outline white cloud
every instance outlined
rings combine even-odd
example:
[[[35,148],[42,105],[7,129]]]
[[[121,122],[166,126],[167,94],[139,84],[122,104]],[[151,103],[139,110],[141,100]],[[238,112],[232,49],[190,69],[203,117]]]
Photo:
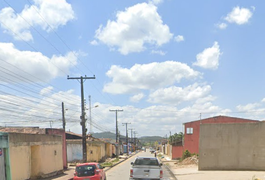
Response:
[[[90,42],[90,44],[95,46],[99,44],[98,41],[94,40]]]
[[[0,21],[2,28],[4,28],[6,32],[12,35],[15,39],[20,40],[22,39],[26,41],[34,40],[30,31],[31,26],[40,26],[44,30],[48,32],[61,26],[66,24],[70,20],[74,19],[74,13],[70,4],[69,4],[64,0],[54,0],[50,1],[38,0],[34,0],[34,5],[30,6],[25,6],[21,13],[18,14],[10,7],[3,8],[0,12],[0,17],[1,21]]]
[[[166,52],[162,51],[157,51],[153,50],[152,49],[151,54],[158,54],[163,56],[167,53]]]
[[[138,93],[140,94],[137,94],[131,97],[130,100],[132,102],[139,102],[143,97],[144,99],[144,94],[142,93]]]
[[[149,97],[148,101],[152,103],[171,104],[176,105],[186,101],[193,101],[197,99],[202,98],[206,96],[210,93],[211,89],[211,86],[209,85],[199,86],[196,82],[195,84],[185,87],[185,88],[173,86],[168,88],[162,88],[155,91],[149,95]]]
[[[196,59],[197,57],[197,62],[193,63],[193,65],[208,69],[217,69],[219,65],[219,59],[221,54],[220,49],[218,43],[219,42],[214,42],[214,45],[212,47],[204,49],[204,51],[198,54],[197,53]]]
[[[185,36],[179,35],[175,37],[175,41],[178,42],[184,41],[184,37]]]
[[[53,88],[54,87],[50,86],[46,88],[45,88],[40,91],[40,95],[45,95],[50,94],[53,89]]]
[[[220,23],[216,25],[219,29],[226,29],[227,28],[227,24],[225,23]]]
[[[152,62],[154,63],[139,65],[141,64],[136,64],[129,69],[120,67],[120,66],[113,65],[107,73],[108,77],[112,78],[112,82],[105,84],[103,91],[114,94],[133,93],[137,92],[140,90],[149,90],[166,86],[171,85],[177,82],[179,82],[183,79],[194,79],[200,77],[201,75],[199,72],[195,71],[185,64],[178,62],[172,61],[160,62],[162,63]]]
[[[228,14],[227,15],[224,19],[230,23],[235,23],[239,25],[241,25],[247,23],[252,16],[252,12],[249,9],[245,8],[241,8],[239,6],[235,7],[234,7],[232,11]]]
[[[160,46],[166,43],[171,39],[173,35],[171,34],[168,26],[163,24],[163,22],[160,16],[157,12],[157,8],[154,4],[150,3],[141,3],[128,8],[124,11],[118,12],[116,16],[118,20],[114,21],[109,20],[104,28],[102,25],[96,32],[95,37],[100,41],[104,43],[110,47],[110,48],[117,47],[119,52],[124,55],[134,52],[140,52],[146,50],[146,44]]]
[[[50,59],[39,52],[23,51],[16,49],[12,43],[0,43],[0,63],[1,67],[5,68],[19,76],[25,79],[28,79],[32,81],[48,81],[59,76],[65,76],[68,72],[70,68],[76,65],[77,61],[77,56],[76,58],[77,53],[73,52],[68,52],[65,56],[57,55],[53,55]],[[3,82],[8,75],[5,71],[0,71],[0,75]],[[15,82],[22,80],[15,77],[13,80]],[[8,77],[11,78],[13,77]]]
[[[260,105],[259,103],[249,103],[251,104],[243,105],[239,105],[236,107],[238,111],[252,111],[261,106]]]
[[[158,4],[163,3],[163,0],[151,0],[150,2],[157,5]]]

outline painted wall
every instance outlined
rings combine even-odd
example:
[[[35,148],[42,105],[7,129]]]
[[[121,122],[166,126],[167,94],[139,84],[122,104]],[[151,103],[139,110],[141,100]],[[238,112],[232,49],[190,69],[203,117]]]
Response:
[[[9,133],[9,145],[10,161],[12,180],[22,180],[37,177],[44,177],[48,176],[53,173],[57,173],[58,171],[62,171],[63,164],[62,155],[62,142],[60,136],[51,135],[33,134],[29,134]]]
[[[82,144],[82,140],[66,140],[67,148],[67,158],[68,162],[82,162],[83,156]]]
[[[64,130],[62,129],[52,129],[48,128],[47,130],[46,128],[46,134],[50,134],[59,135],[62,137],[62,150],[63,154],[62,152],[63,164],[63,168],[66,169],[68,168],[67,159],[67,154],[66,139],[66,135]]]
[[[107,156],[106,157],[106,152],[105,143],[101,141],[88,141],[87,144],[87,159],[88,161],[97,162],[103,161],[105,160]]]
[[[199,143],[200,129],[200,125],[203,124],[208,124],[225,123],[223,124],[230,123],[238,123],[259,122],[252,120],[239,118],[223,116],[215,116],[217,117],[213,117],[200,120],[186,123],[184,125],[185,129],[184,134],[184,150],[188,150],[190,153],[194,153],[198,154],[199,152]],[[193,129],[193,133],[192,134],[188,134],[187,132],[187,128],[191,128]]]
[[[113,148],[112,150],[113,146],[111,144],[103,142],[104,141],[87,141],[87,161],[90,162],[98,162],[103,161],[107,158],[112,156]],[[82,162],[83,156],[82,144],[82,140],[67,140],[67,156],[68,162]]]
[[[172,159],[178,159],[182,157],[183,153],[183,146],[172,146]]]
[[[256,170],[254,171],[260,170],[265,171],[265,138],[264,134],[265,130],[265,122],[258,122],[256,123],[251,123],[229,124],[201,124],[201,130],[200,137],[199,170]]]
[[[112,157],[112,152],[113,154],[112,148],[112,144],[108,143],[105,144],[106,154],[107,157]]]

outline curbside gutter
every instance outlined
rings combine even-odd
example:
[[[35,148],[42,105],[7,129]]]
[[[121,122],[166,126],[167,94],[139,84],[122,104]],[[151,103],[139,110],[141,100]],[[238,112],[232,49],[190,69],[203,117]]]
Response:
[[[123,162],[129,159],[129,158],[134,156],[139,153],[139,151],[137,152],[132,154],[127,157],[128,158],[123,159],[120,161],[116,163],[109,167],[104,168],[105,173],[106,172],[110,169]]]
[[[164,167],[166,167],[168,171],[174,179],[174,180],[178,180],[174,174],[169,166],[164,163],[169,161],[170,160],[164,161],[166,160],[162,160],[159,156],[159,159],[162,163]]]

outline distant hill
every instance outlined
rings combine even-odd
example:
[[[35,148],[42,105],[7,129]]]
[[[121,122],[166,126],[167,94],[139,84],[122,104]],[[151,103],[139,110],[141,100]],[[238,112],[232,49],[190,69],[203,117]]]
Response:
[[[93,133],[92,136],[96,138],[109,138],[115,140],[116,140],[116,134],[115,134],[111,132],[104,132],[100,133]],[[123,136],[121,135],[121,137],[125,137]]]
[[[159,142],[163,139],[165,138],[158,136],[144,136],[139,138],[142,143],[153,143],[157,141],[158,142]]]
[[[139,138],[138,136],[139,140],[143,143],[153,143],[157,141],[158,142],[159,142],[163,139],[165,138],[158,136],[144,136]],[[92,136],[96,138],[109,138],[115,140],[116,140],[116,134],[115,134],[111,132],[103,132],[99,133],[93,133]],[[125,136],[120,136],[123,138],[125,138]]]

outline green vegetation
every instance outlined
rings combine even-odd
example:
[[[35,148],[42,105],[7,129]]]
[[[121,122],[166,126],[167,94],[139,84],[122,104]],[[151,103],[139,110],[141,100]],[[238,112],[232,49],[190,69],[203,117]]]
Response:
[[[157,157],[161,158],[163,155],[162,154],[158,154]]]
[[[119,158],[117,158],[109,162],[107,162],[101,163],[101,166],[106,167],[111,167],[112,166],[118,162],[119,162]]]
[[[198,154],[194,153],[190,153],[187,149],[186,151],[184,151],[181,159],[179,160],[182,161],[187,158],[190,157],[191,157],[195,155],[198,157]]]
[[[169,144],[174,145],[179,144],[177,143],[182,143],[183,135],[183,133],[181,132],[179,133],[175,133],[175,134],[170,136],[169,139]]]
[[[93,133],[92,136],[96,138],[109,138],[115,140],[116,138],[116,134],[109,132],[103,132],[101,133]],[[121,135],[122,139],[123,138],[126,137]]]
[[[262,179],[258,178],[254,175],[252,178],[252,180],[260,180]]]
[[[143,146],[148,147],[156,147],[156,145],[157,145],[165,138],[158,136],[146,136],[139,138],[139,139]]]

